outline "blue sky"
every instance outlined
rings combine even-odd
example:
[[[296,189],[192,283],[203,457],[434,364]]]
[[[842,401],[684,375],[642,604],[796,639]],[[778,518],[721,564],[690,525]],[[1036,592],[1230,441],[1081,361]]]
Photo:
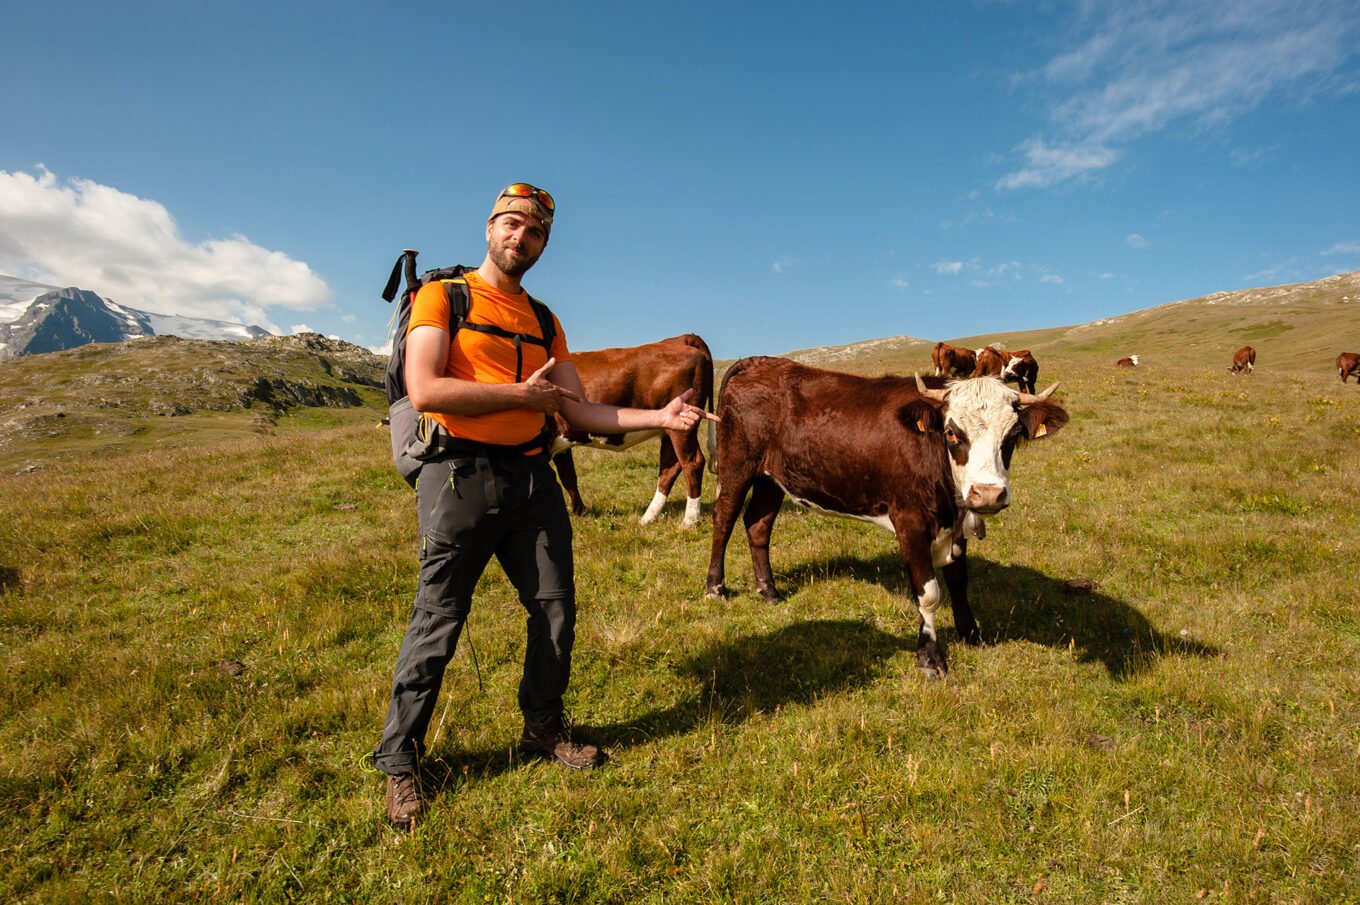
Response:
[[[1360,2],[1195,2],[655,3],[85,3],[1,1],[6,34],[0,68],[0,274],[90,289],[141,310],[242,320],[287,333],[300,326],[373,347],[384,345],[390,309],[377,295],[402,247],[420,248],[424,266],[481,261],[484,219],[499,188],[520,179],[548,188],[560,204],[551,244],[524,284],[556,310],[575,349],[642,343],[688,330],[702,334],[722,359],[904,334],[931,339],[1077,323],[1220,290],[1310,280],[1360,266]]]

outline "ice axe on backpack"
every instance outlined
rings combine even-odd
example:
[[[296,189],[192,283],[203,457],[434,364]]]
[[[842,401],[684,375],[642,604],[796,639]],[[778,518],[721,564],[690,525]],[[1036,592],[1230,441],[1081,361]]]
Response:
[[[420,285],[416,272],[416,261],[419,251],[414,249],[406,248],[395,263],[387,284],[382,293],[382,298],[390,304],[395,298],[400,279],[404,275],[408,292],[414,291]]]

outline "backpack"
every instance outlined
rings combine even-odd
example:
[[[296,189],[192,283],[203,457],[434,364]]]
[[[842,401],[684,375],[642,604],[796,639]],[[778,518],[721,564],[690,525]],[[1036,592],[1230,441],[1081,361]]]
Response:
[[[540,336],[509,332],[495,325],[469,323],[470,292],[463,275],[476,268],[462,265],[430,270],[416,277],[417,250],[405,249],[395,263],[381,298],[390,303],[396,298],[401,276],[405,276],[406,286],[394,315],[396,326],[386,377],[393,460],[398,471],[410,486],[415,487],[423,457],[433,452],[441,429],[438,423],[413,409],[406,391],[405,368],[407,333],[414,298],[421,287],[437,279],[444,284],[450,304],[450,342],[459,329],[469,329],[513,340],[516,352],[516,381],[523,379],[521,345],[526,342],[550,349],[556,333],[553,316],[547,306],[530,295],[528,299],[540,325]],[[544,431],[533,440],[515,447],[493,447],[504,452],[524,452],[546,443],[552,429],[546,417]]]

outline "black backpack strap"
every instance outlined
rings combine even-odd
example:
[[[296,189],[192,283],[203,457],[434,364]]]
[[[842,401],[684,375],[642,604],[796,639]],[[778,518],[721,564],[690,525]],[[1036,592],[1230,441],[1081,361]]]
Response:
[[[496,325],[470,322],[470,294],[465,279],[441,279],[449,298],[451,327],[450,338],[460,329],[467,329],[511,340],[514,344],[516,355],[516,382],[523,380],[522,365],[523,361],[522,344],[527,343],[541,346],[550,352],[556,332],[551,311],[542,303],[530,296],[529,300],[540,325],[540,336],[512,332]]]

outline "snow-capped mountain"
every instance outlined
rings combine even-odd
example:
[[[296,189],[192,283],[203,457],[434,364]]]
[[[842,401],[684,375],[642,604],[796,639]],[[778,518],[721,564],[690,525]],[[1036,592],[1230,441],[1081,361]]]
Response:
[[[116,342],[148,336],[171,335],[192,339],[239,340],[272,335],[262,328],[208,319],[150,313],[120,305],[93,292],[74,287],[58,288],[7,276],[0,276],[0,359],[69,349],[92,342]]]

